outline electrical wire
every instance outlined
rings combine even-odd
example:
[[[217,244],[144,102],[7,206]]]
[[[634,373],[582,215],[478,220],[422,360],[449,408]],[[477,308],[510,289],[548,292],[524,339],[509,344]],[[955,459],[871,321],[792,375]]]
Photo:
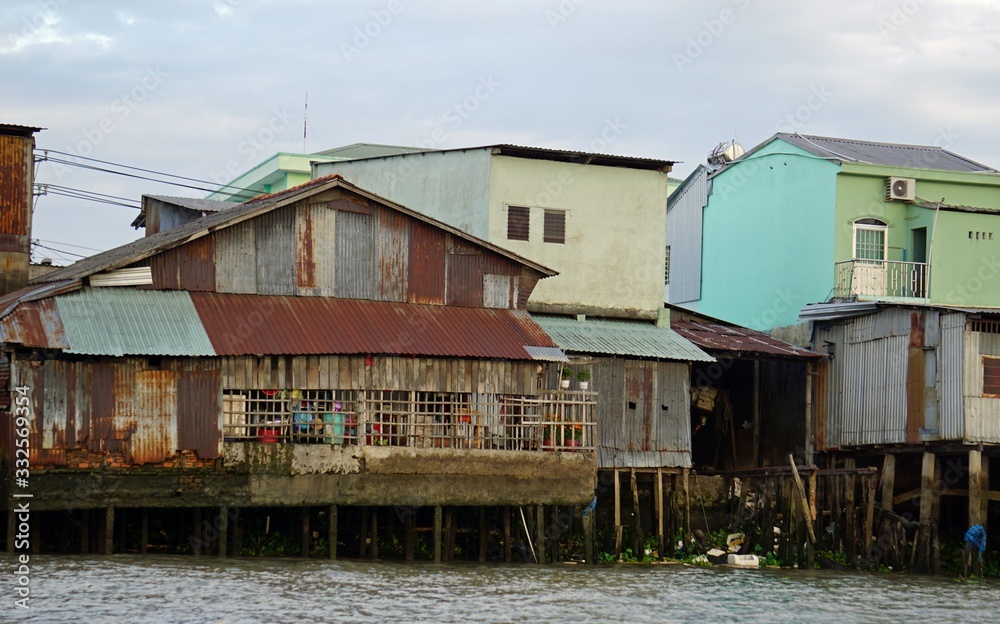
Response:
[[[218,192],[224,189],[232,189],[249,193],[246,197],[248,199],[260,193],[252,189],[227,184],[217,186],[214,182],[148,169],[126,165],[118,163],[80,156],[56,150],[43,149],[38,151],[42,152],[41,160],[46,160],[60,164],[88,169],[154,181],[177,186],[210,192]],[[120,168],[198,183],[207,185],[211,188],[199,187],[126,173],[64,159],[49,157],[49,152],[77,159],[95,162]],[[231,193],[234,197],[243,195],[243,193]]]
[[[101,252],[105,250],[82,246],[63,242],[59,241],[55,241],[44,239],[34,239],[33,243],[34,242],[43,242],[82,249],[97,252]]]

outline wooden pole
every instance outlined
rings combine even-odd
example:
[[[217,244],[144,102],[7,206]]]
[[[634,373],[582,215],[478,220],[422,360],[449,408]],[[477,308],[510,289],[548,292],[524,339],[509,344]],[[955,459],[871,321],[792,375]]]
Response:
[[[200,555],[203,543],[202,522],[202,512],[201,508],[195,508],[193,515],[194,528],[193,526],[194,540],[193,549],[196,556]]]
[[[795,485],[798,491],[804,518],[808,520],[810,513],[810,507],[803,483],[801,479],[795,463],[793,455],[789,454],[788,458],[791,466]],[[806,524],[811,545],[816,543],[816,537],[812,527],[812,523],[807,521]]]
[[[657,522],[657,536],[658,554],[659,558],[664,558],[666,550],[664,543],[665,539],[664,534],[664,517],[662,469],[657,467],[656,478],[655,503]]]
[[[682,484],[684,500],[684,533],[686,537],[690,535],[691,531],[690,504],[689,469],[685,468],[682,474]]]
[[[414,560],[415,554],[415,532],[416,510],[412,510],[411,512],[406,514],[404,522],[404,560],[409,561]]]
[[[931,539],[931,546],[932,568],[934,574],[941,574],[941,566],[939,535],[941,504],[940,488],[942,483],[942,462],[936,462],[934,474],[934,487],[932,493],[931,522],[930,521]]]
[[[633,556],[641,559],[643,545],[642,526],[640,516],[639,496],[635,469],[633,467],[630,472],[630,486],[633,504]]]
[[[863,561],[866,568],[870,560],[870,554],[872,549],[874,513],[877,490],[874,474],[864,477],[865,501],[864,542],[862,553]]]
[[[981,455],[980,487],[982,492],[990,492],[989,467],[990,460],[989,456]],[[988,509],[989,499],[984,496],[982,501],[982,505],[980,513],[980,517],[983,521],[985,527],[988,520]]]
[[[143,508],[141,512],[140,542],[140,554],[147,554],[148,546],[149,513],[147,508]]]
[[[228,506],[220,506],[219,509],[218,523],[219,527],[218,548],[218,553],[219,557],[227,557],[228,527]]]
[[[543,564],[546,562],[545,539],[544,505],[537,505],[536,510],[536,550],[539,564]]]
[[[509,505],[505,505],[503,509],[504,559],[506,563],[512,563],[512,542],[511,519],[511,508]]]
[[[982,462],[982,454],[980,450],[973,449],[968,451],[969,476],[968,477],[968,506],[969,526],[977,524],[983,524],[984,520],[982,513],[983,508],[982,501],[981,474]]]
[[[614,554],[615,560],[619,558],[621,554],[622,529],[621,520],[620,487],[620,479],[619,470],[615,467],[614,472],[614,534],[615,542],[614,547],[615,551]]]
[[[480,505],[479,510],[479,554],[478,558],[479,562],[485,562],[487,553],[487,536],[486,513],[486,508]]]
[[[378,533],[378,506],[371,509],[371,547],[370,551],[372,560],[377,560],[379,556]]]
[[[368,506],[361,506],[361,520],[359,534],[359,557],[363,559],[366,558],[368,551],[368,536],[369,510]]]
[[[882,474],[881,508],[887,511],[893,511],[894,482],[895,480],[895,455],[888,453],[884,456]]]
[[[444,538],[443,543],[444,547],[443,558],[444,562],[452,561],[454,557],[454,544],[453,540],[455,520],[454,515],[454,507],[448,506],[444,512]]]
[[[559,523],[559,505],[552,505],[550,511],[551,525],[550,523],[551,531],[549,542],[549,560],[554,563],[559,562],[559,535],[558,531]]]
[[[848,560],[852,568],[856,566],[857,544],[857,523],[855,502],[856,484],[856,479],[853,474],[849,474],[844,477],[845,497],[845,537]],[[852,469],[856,467],[854,458],[845,458],[845,467]]]
[[[434,553],[434,560],[436,563],[440,563],[442,559],[442,546],[441,542],[442,534],[442,506],[435,506],[434,511],[434,527],[433,531]]]
[[[329,505],[327,512],[328,528],[327,526],[328,555],[330,560],[336,560],[337,558],[339,510],[337,505]]]
[[[310,510],[307,506],[300,509],[301,525],[301,530],[300,553],[301,557],[308,558],[310,554],[311,535],[310,524]]]
[[[754,360],[753,373],[753,395],[752,416],[753,432],[752,467],[759,467],[760,433],[760,360]],[[734,469],[739,468],[734,465]]]
[[[105,511],[104,540],[104,554],[109,555],[113,554],[114,546],[115,511],[114,506],[108,506]]]
[[[596,510],[591,510],[583,514],[582,518],[584,533],[584,556],[587,564],[596,564],[595,551],[595,518]]]
[[[925,451],[923,455],[921,475],[921,488],[919,512],[920,533],[920,560],[921,566],[925,571],[930,569],[931,533],[931,517],[933,502],[933,492],[935,469],[935,456],[933,452]]]
[[[239,556],[243,550],[243,523],[240,514],[240,508],[236,508],[236,511],[232,520],[232,525],[230,531],[232,535],[232,548],[231,550],[234,555]]]
[[[81,533],[80,550],[81,554],[86,554],[90,552],[90,534],[91,530],[90,523],[91,510],[87,509],[81,511]],[[13,539],[11,539],[10,544],[13,545]]]

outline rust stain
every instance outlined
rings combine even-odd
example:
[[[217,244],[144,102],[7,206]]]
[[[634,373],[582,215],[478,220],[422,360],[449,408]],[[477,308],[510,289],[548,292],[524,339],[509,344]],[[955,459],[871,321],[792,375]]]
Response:
[[[308,205],[301,205],[296,215],[298,219],[296,231],[296,278],[298,287],[312,288],[316,286],[316,264],[314,256],[314,240],[312,214]]]
[[[219,370],[180,371],[177,381],[177,445],[179,449],[195,451],[201,459],[214,459],[220,456],[222,440],[219,422],[221,387]]]
[[[415,303],[443,304],[445,296],[446,269],[445,250],[445,233],[426,224],[414,222],[411,229],[408,274],[408,302]]]
[[[215,235],[211,234],[192,241],[178,248],[178,285],[179,289],[191,291],[214,291],[216,287],[215,282]]]
[[[910,317],[911,327],[910,325],[909,344],[909,348],[922,348],[925,342],[924,327],[924,314],[920,311],[912,311]]]
[[[0,206],[5,207],[0,212],[0,251],[28,253],[30,249],[31,210],[34,140],[32,136],[16,136],[0,133]]]

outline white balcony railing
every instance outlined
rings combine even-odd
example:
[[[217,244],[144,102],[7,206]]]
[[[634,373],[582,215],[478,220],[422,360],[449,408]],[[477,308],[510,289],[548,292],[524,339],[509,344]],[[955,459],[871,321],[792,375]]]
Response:
[[[926,298],[928,290],[929,265],[925,263],[894,261],[866,260],[855,259],[836,263],[836,282],[833,296],[840,298],[856,296],[868,297]]]

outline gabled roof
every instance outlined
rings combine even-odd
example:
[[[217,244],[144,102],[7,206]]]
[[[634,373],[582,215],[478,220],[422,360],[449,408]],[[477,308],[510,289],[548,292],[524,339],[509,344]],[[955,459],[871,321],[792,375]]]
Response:
[[[911,168],[966,172],[996,172],[991,168],[938,146],[932,146],[897,144],[787,133],[778,133],[743,156],[740,160],[746,159],[761,147],[776,139],[780,139],[817,156],[847,162]]]
[[[686,361],[714,362],[715,359],[672,330],[660,327],[650,322],[588,318],[582,321],[569,317],[533,315],[534,320],[548,333],[559,347],[568,352],[651,358]]]
[[[113,270],[127,266],[206,235],[333,188],[342,188],[450,233],[476,245],[513,260],[546,276],[557,275],[555,271],[455,228],[348,183],[339,174],[318,178],[304,184],[273,194],[263,195],[228,209],[210,214],[183,225],[139,239],[128,244],[82,259],[71,265],[35,278],[33,284],[71,279],[81,279],[97,273]]]
[[[577,151],[531,147],[508,144],[495,144],[485,146],[444,149],[416,149],[411,152],[390,154],[366,157],[356,157],[351,160],[361,160],[372,158],[404,157],[412,154],[443,153],[488,150],[494,155],[580,164],[587,164],[668,172],[677,161],[624,156]],[[327,155],[328,151],[321,154]]]
[[[334,148],[318,152],[312,155],[332,157],[340,159],[358,159],[373,158],[426,151],[425,148],[404,146],[364,143],[356,143],[348,145]]]

